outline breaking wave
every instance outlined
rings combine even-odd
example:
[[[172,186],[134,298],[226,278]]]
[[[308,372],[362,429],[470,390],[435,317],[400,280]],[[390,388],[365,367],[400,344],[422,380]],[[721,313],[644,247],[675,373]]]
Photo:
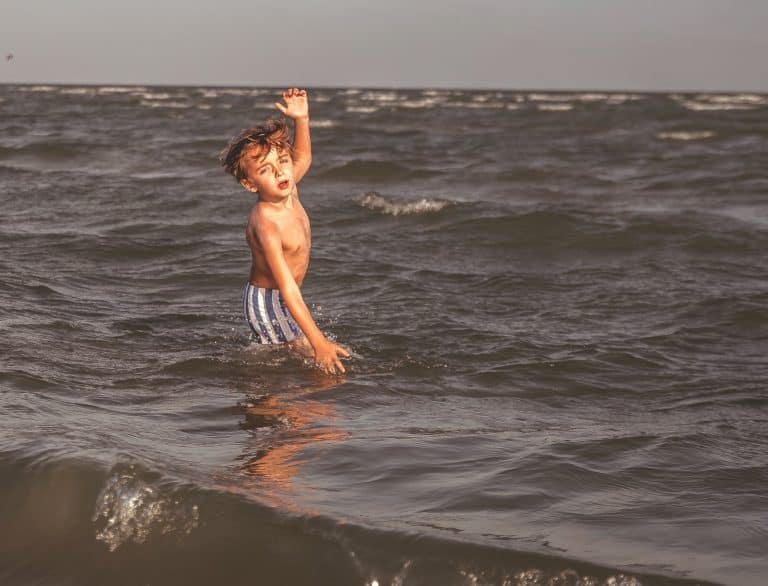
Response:
[[[361,206],[384,214],[393,216],[408,215],[417,215],[438,212],[456,203],[449,200],[423,198],[415,201],[398,201],[389,199],[382,196],[375,192],[367,192],[359,201]]]
[[[664,140],[681,141],[689,141],[702,140],[713,137],[715,133],[711,131],[674,131],[672,132],[664,132],[657,134],[657,138]]]
[[[131,543],[142,544],[152,535],[188,534],[197,526],[199,519],[198,506],[159,485],[157,478],[135,464],[120,463],[115,466],[97,499],[93,520],[96,527],[96,539],[106,544],[110,551],[114,551],[124,544]]]

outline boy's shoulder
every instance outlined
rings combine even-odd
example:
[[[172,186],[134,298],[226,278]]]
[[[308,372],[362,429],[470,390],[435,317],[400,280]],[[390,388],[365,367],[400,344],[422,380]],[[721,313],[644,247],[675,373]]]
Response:
[[[265,230],[270,231],[275,231],[279,232],[283,221],[283,215],[280,210],[273,207],[257,201],[253,206],[249,214],[248,225],[249,229],[261,232]]]

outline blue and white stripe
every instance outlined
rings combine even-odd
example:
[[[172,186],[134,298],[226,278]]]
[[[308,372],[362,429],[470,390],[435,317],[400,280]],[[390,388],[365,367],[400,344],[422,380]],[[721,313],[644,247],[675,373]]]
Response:
[[[262,344],[275,344],[288,342],[304,334],[302,332],[287,308],[278,289],[263,288],[255,287],[249,281],[245,286],[243,296],[244,311],[247,322]]]

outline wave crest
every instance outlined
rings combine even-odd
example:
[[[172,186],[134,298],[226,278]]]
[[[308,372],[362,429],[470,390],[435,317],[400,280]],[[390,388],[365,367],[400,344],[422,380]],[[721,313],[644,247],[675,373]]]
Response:
[[[144,543],[151,534],[167,535],[177,533],[188,534],[197,526],[199,519],[198,506],[184,501],[160,486],[150,473],[134,464],[121,464],[116,465],[97,499],[93,520],[97,527],[96,538],[106,544],[110,551],[114,551],[124,544],[132,542],[137,544]]]
[[[711,131],[672,131],[668,132],[663,132],[656,134],[657,138],[664,140],[685,141],[701,140],[713,137],[715,133]]]
[[[385,214],[394,216],[407,215],[417,215],[438,212],[450,206],[455,205],[455,202],[448,200],[423,198],[415,201],[401,201],[391,200],[382,196],[375,192],[368,192],[359,200],[360,206]]]

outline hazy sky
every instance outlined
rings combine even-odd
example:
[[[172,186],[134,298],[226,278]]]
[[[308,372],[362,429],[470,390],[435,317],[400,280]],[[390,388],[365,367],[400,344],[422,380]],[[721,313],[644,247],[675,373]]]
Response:
[[[0,62],[0,82],[22,82],[336,86],[591,89],[768,91],[768,0],[294,0],[266,2],[259,0],[28,0],[0,0],[0,53],[14,53],[14,60]]]

